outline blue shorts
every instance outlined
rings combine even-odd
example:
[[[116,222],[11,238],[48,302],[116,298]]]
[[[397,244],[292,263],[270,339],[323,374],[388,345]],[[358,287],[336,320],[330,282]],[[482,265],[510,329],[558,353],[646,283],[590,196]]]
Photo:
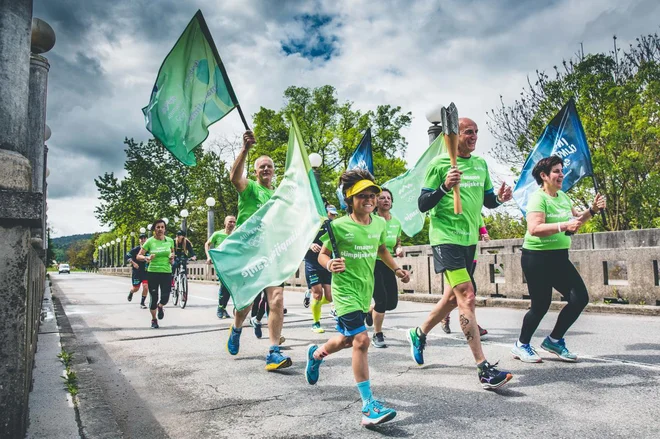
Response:
[[[132,272],[132,285],[134,286],[138,286],[141,284],[147,284],[146,273],[138,270],[133,269]]]
[[[336,329],[338,332],[346,337],[351,337],[367,330],[364,322],[367,314],[361,311],[354,311],[337,318],[337,322]]]
[[[305,275],[307,283],[308,288],[311,288],[316,285],[322,284],[330,285],[331,283],[332,276],[330,272],[317,263],[310,262],[305,259]]]

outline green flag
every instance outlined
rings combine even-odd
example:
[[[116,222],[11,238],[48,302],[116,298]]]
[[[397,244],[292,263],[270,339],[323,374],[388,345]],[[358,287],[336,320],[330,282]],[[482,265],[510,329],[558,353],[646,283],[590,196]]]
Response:
[[[225,239],[218,249],[210,250],[210,255],[219,277],[231,294],[232,300],[238,310],[251,305],[257,294],[266,287],[281,284],[296,271],[320,228],[322,221],[327,215],[295,118],[292,117],[284,176],[282,181],[271,198],[245,222]]]
[[[395,201],[390,213],[402,223],[402,230],[407,236],[412,237],[421,231],[424,225],[425,215],[418,210],[418,198],[420,194],[429,162],[438,155],[446,152],[444,140],[444,136],[441,135],[436,138],[419,159],[413,168],[408,170],[403,174],[383,184],[382,187],[386,187],[393,193]]]
[[[239,104],[202,14],[199,10],[188,25],[162,64],[152,91],[149,104],[142,109],[145,116],[146,127],[179,161],[190,166],[195,165],[196,161],[192,151],[207,138],[209,126],[222,118]]]

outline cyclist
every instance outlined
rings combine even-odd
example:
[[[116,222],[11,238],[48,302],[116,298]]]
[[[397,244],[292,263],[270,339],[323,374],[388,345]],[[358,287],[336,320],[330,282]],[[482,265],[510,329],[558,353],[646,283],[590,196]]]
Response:
[[[232,233],[236,225],[236,217],[232,215],[225,216],[224,222],[225,228],[222,230],[218,230],[211,235],[205,244],[205,250],[207,258],[207,264],[213,264],[209,254],[209,250],[212,248],[218,248],[223,241]],[[219,319],[230,318],[232,317],[227,313],[226,309],[230,296],[228,291],[219,279],[220,283],[220,287],[218,295],[218,307],[216,315]]]
[[[175,245],[175,259],[172,265],[172,279],[171,284],[173,288],[174,285],[176,273],[180,266],[181,266],[182,258],[185,258],[195,262],[196,258],[192,244],[185,236],[185,234],[182,230],[178,230],[176,234]]]
[[[150,297],[151,327],[155,329],[160,328],[155,316],[157,315],[159,320],[164,319],[164,311],[163,307],[168,303],[171,290],[171,267],[174,260],[174,241],[165,235],[166,229],[166,223],[162,219],[158,219],[153,223],[152,228],[154,235],[145,242],[137,256],[137,260],[149,263],[147,270],[147,277]],[[160,302],[158,295],[160,288]],[[145,255],[149,252],[149,256]]]
[[[128,296],[128,302],[132,301],[133,295],[140,287],[142,284],[142,293],[140,305],[141,309],[146,309],[145,301],[148,294],[148,284],[146,272],[146,262],[137,260],[137,256],[147,239],[146,234],[139,234],[139,245],[130,250],[125,257],[132,267],[132,286]]]

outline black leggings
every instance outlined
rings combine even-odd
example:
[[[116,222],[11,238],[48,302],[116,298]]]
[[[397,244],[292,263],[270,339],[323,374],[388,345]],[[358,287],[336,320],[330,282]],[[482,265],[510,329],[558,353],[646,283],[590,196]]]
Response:
[[[164,306],[168,303],[171,290],[172,275],[169,273],[147,272],[148,287],[150,296],[150,304],[149,308],[153,310],[157,309],[158,303],[158,291],[160,287],[160,304]]]
[[[262,319],[267,310],[268,306],[268,301],[266,292],[262,290],[262,292],[258,294],[253,303],[251,314],[251,317],[255,317],[259,321]]]
[[[395,274],[385,263],[377,259],[374,270],[374,285],[373,298],[375,302],[374,307],[374,311],[381,313],[394,310],[397,306],[398,302],[398,286]]]
[[[524,344],[528,344],[542,319],[550,307],[553,287],[568,301],[567,305],[562,309],[550,337],[557,339],[563,338],[566,332],[577,319],[589,301],[586,287],[580,275],[568,257],[568,249],[538,251],[523,249],[521,260],[522,269],[528,284],[528,289],[531,301],[531,307],[524,318],[519,341]]]
[[[223,308],[226,308],[229,300],[230,298],[230,293],[222,283],[220,283],[220,287],[218,296],[219,298],[219,306]]]

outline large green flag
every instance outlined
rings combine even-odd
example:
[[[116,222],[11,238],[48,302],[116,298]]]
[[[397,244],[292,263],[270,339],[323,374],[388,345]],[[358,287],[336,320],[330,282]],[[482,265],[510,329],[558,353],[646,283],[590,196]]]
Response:
[[[222,118],[239,104],[202,14],[199,10],[188,25],[162,64],[152,91],[149,104],[142,109],[145,116],[146,127],[179,161],[190,166],[195,165],[196,161],[192,151],[207,138],[209,126]]]
[[[284,176],[271,199],[267,202],[236,230],[224,240],[220,247],[209,252],[217,273],[223,283],[229,291],[236,309],[242,309],[251,305],[257,294],[266,287],[281,284],[296,271],[320,228],[322,221],[327,215],[302,139],[296,120],[292,116]]]
[[[395,201],[390,213],[402,223],[402,230],[407,236],[412,237],[421,231],[424,225],[425,215],[418,210],[418,198],[420,194],[429,162],[438,155],[446,152],[444,140],[444,136],[441,135],[435,139],[425,152],[419,159],[413,168],[408,170],[403,174],[383,184],[382,187],[386,187],[393,193]]]

